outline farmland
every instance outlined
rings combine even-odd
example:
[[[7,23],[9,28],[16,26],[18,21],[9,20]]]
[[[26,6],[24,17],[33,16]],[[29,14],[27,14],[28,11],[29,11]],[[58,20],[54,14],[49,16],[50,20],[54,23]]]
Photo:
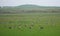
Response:
[[[0,36],[60,36],[60,7],[50,6],[45,6],[31,5],[21,5],[19,6],[15,6],[11,7],[13,6],[8,6],[0,7]]]
[[[0,14],[0,36],[60,36],[60,13],[29,13],[31,14],[27,13],[29,14],[24,13],[22,14]]]

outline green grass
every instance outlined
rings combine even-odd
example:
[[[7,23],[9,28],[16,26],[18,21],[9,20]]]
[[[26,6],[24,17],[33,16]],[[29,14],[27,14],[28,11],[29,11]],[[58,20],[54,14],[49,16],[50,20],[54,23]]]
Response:
[[[60,36],[60,14],[58,14],[54,13],[56,14],[52,13],[48,14],[50,13],[42,13],[40,14],[16,14],[12,15],[14,14],[11,14],[7,15],[9,14],[0,15],[0,36]],[[34,25],[31,29],[28,27],[31,27],[32,23]],[[21,25],[21,28],[19,30],[18,26]],[[40,27],[43,27],[43,29],[40,29]],[[10,30],[9,27],[12,27]],[[24,26],[27,25],[26,27]]]

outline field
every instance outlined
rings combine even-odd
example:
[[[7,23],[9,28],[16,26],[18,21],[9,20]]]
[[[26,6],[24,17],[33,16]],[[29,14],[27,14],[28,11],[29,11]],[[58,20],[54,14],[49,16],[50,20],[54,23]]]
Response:
[[[0,17],[0,36],[60,36],[60,13],[34,13],[30,14],[32,13],[28,14],[24,13],[26,14],[1,14]]]

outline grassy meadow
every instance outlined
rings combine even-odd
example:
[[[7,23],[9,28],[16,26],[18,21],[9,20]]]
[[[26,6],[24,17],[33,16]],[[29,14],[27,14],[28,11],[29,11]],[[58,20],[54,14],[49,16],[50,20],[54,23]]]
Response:
[[[34,13],[30,14],[32,13],[28,14],[24,13],[26,14],[1,14],[0,17],[0,36],[60,36],[60,13]]]

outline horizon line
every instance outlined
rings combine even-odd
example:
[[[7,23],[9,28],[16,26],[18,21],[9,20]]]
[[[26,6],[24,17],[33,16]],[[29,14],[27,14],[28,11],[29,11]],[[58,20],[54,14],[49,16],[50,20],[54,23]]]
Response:
[[[3,6],[10,7],[18,6],[27,5],[32,5],[41,6],[52,7],[60,7],[60,6],[50,5],[42,5],[30,4],[23,4],[19,5],[2,5],[4,6],[0,5],[0,7],[5,7]]]

